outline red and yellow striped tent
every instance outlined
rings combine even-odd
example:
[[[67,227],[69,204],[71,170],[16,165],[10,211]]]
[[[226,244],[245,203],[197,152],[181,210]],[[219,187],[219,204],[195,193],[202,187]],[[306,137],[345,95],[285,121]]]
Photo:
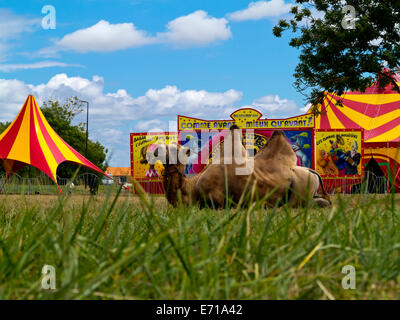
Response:
[[[78,164],[84,166],[107,176],[104,172],[80,154],[64,141],[51,127],[45,118],[36,101],[33,95],[29,95],[25,103],[17,116],[8,128],[4,132],[0,134],[0,156],[8,178],[26,165],[32,165],[46,174],[57,184],[56,172],[59,165],[66,161]],[[60,191],[62,192],[58,185]]]
[[[396,192],[400,192],[400,94],[394,89],[392,83],[384,88],[380,88],[377,81],[364,92],[346,92],[340,96],[330,93],[326,93],[322,103],[317,106],[322,115],[316,118],[315,129],[353,129],[364,128],[364,162],[368,163],[372,156],[378,163],[391,183],[394,177],[395,181]],[[400,87],[400,75],[394,75],[393,78]],[[337,105],[338,101],[342,102]]]

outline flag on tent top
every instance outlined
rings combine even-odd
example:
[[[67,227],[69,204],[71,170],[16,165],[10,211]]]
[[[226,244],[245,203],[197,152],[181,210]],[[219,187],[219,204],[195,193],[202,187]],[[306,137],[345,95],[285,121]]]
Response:
[[[365,92],[346,92],[340,96],[330,93],[326,93],[322,103],[317,106],[322,115],[316,118],[316,129],[353,129],[364,128],[364,138],[366,142],[396,142],[400,141],[400,94],[393,88],[393,84],[389,84],[384,88],[380,88],[379,83],[375,83],[367,88]],[[400,75],[390,73],[396,85],[400,86]],[[389,72],[390,70],[384,68],[383,72]]]
[[[66,161],[75,163],[81,165],[108,176],[96,166],[80,154],[69,145],[54,131],[45,118],[36,101],[33,95],[29,95],[24,105],[17,116],[8,128],[4,132],[0,134],[0,158],[2,161],[8,177],[26,165],[31,165],[42,171],[57,183],[56,175],[57,167],[62,163]]]

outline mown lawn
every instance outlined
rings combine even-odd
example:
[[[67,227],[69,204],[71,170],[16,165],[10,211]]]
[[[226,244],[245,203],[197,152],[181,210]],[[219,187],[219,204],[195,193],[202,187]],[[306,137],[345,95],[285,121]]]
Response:
[[[160,197],[141,199],[135,196],[115,198],[114,194],[107,196],[45,196],[41,195],[21,196],[4,195],[0,197],[0,299],[333,299],[398,299],[400,290],[400,227],[400,197],[364,195],[335,197],[333,207],[326,209],[292,209],[287,207],[267,210],[258,205],[248,209],[236,209],[219,210],[191,208],[172,208]],[[55,266],[57,290],[43,290],[41,284],[42,268],[45,264]],[[344,290],[341,285],[344,265],[353,265],[356,271],[356,290]]]

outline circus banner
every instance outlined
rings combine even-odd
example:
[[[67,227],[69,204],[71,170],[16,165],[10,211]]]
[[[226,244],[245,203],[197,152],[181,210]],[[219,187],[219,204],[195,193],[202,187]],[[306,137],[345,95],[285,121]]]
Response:
[[[242,108],[230,114],[231,120],[205,120],[183,116],[178,116],[178,130],[218,130],[229,129],[231,125],[235,123],[239,128],[246,129],[268,129],[272,130],[279,129],[287,129],[314,128],[315,122],[314,115],[308,114],[285,119],[261,119],[262,114],[256,110],[249,108]]]
[[[227,132],[226,130],[222,131],[214,131],[216,130],[205,133],[204,131],[181,131],[179,134],[179,142],[184,146],[191,149],[189,158],[189,162],[186,166],[185,170],[185,174],[189,176],[197,174],[211,161],[220,148],[222,142]],[[314,158],[313,160],[314,151],[314,134],[313,130],[284,130],[285,135],[297,156],[298,160],[297,165],[306,167],[313,168]],[[243,143],[248,152],[249,156],[255,155],[258,151],[264,147],[268,140],[273,134],[273,130],[251,130],[243,132]]]
[[[130,136],[131,164],[131,174],[133,178],[137,180],[141,180],[162,181],[161,173],[164,167],[161,162],[158,162],[154,165],[147,164],[145,160],[146,158],[146,153],[148,149],[151,145],[158,144],[164,144],[177,143],[177,133],[171,133],[165,132],[163,133],[131,133]]]
[[[260,112],[251,108],[243,108],[233,112],[230,116],[231,120],[206,120],[178,115],[178,121],[179,143],[184,146],[190,148],[192,152],[190,153],[189,162],[186,166],[185,173],[188,176],[197,174],[211,161],[220,148],[220,143],[229,130],[231,125],[236,124],[239,128],[243,129],[243,142],[247,149],[250,156],[255,155],[266,143],[275,130],[283,130],[287,138],[298,158],[298,165],[307,167],[314,168],[314,136],[315,116],[311,114],[307,114],[285,119],[263,119]]]
[[[363,130],[359,129],[348,130],[333,129],[329,130],[316,130],[315,134],[316,138],[315,148],[316,152],[316,171],[322,176],[328,178],[335,178],[339,177],[346,178],[353,178],[362,177],[364,174],[364,165],[362,160],[364,153],[364,143]]]

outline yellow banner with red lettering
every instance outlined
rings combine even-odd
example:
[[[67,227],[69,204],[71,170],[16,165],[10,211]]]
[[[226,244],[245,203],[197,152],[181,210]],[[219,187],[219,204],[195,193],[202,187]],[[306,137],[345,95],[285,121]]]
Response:
[[[303,115],[285,119],[261,119],[262,114],[256,110],[248,108],[240,109],[231,114],[232,120],[206,120],[183,116],[178,116],[178,130],[218,130],[229,129],[231,125],[236,124],[242,129],[268,129],[272,130],[279,129],[289,129],[310,128],[314,128],[315,124],[315,120],[314,115],[310,114]]]

